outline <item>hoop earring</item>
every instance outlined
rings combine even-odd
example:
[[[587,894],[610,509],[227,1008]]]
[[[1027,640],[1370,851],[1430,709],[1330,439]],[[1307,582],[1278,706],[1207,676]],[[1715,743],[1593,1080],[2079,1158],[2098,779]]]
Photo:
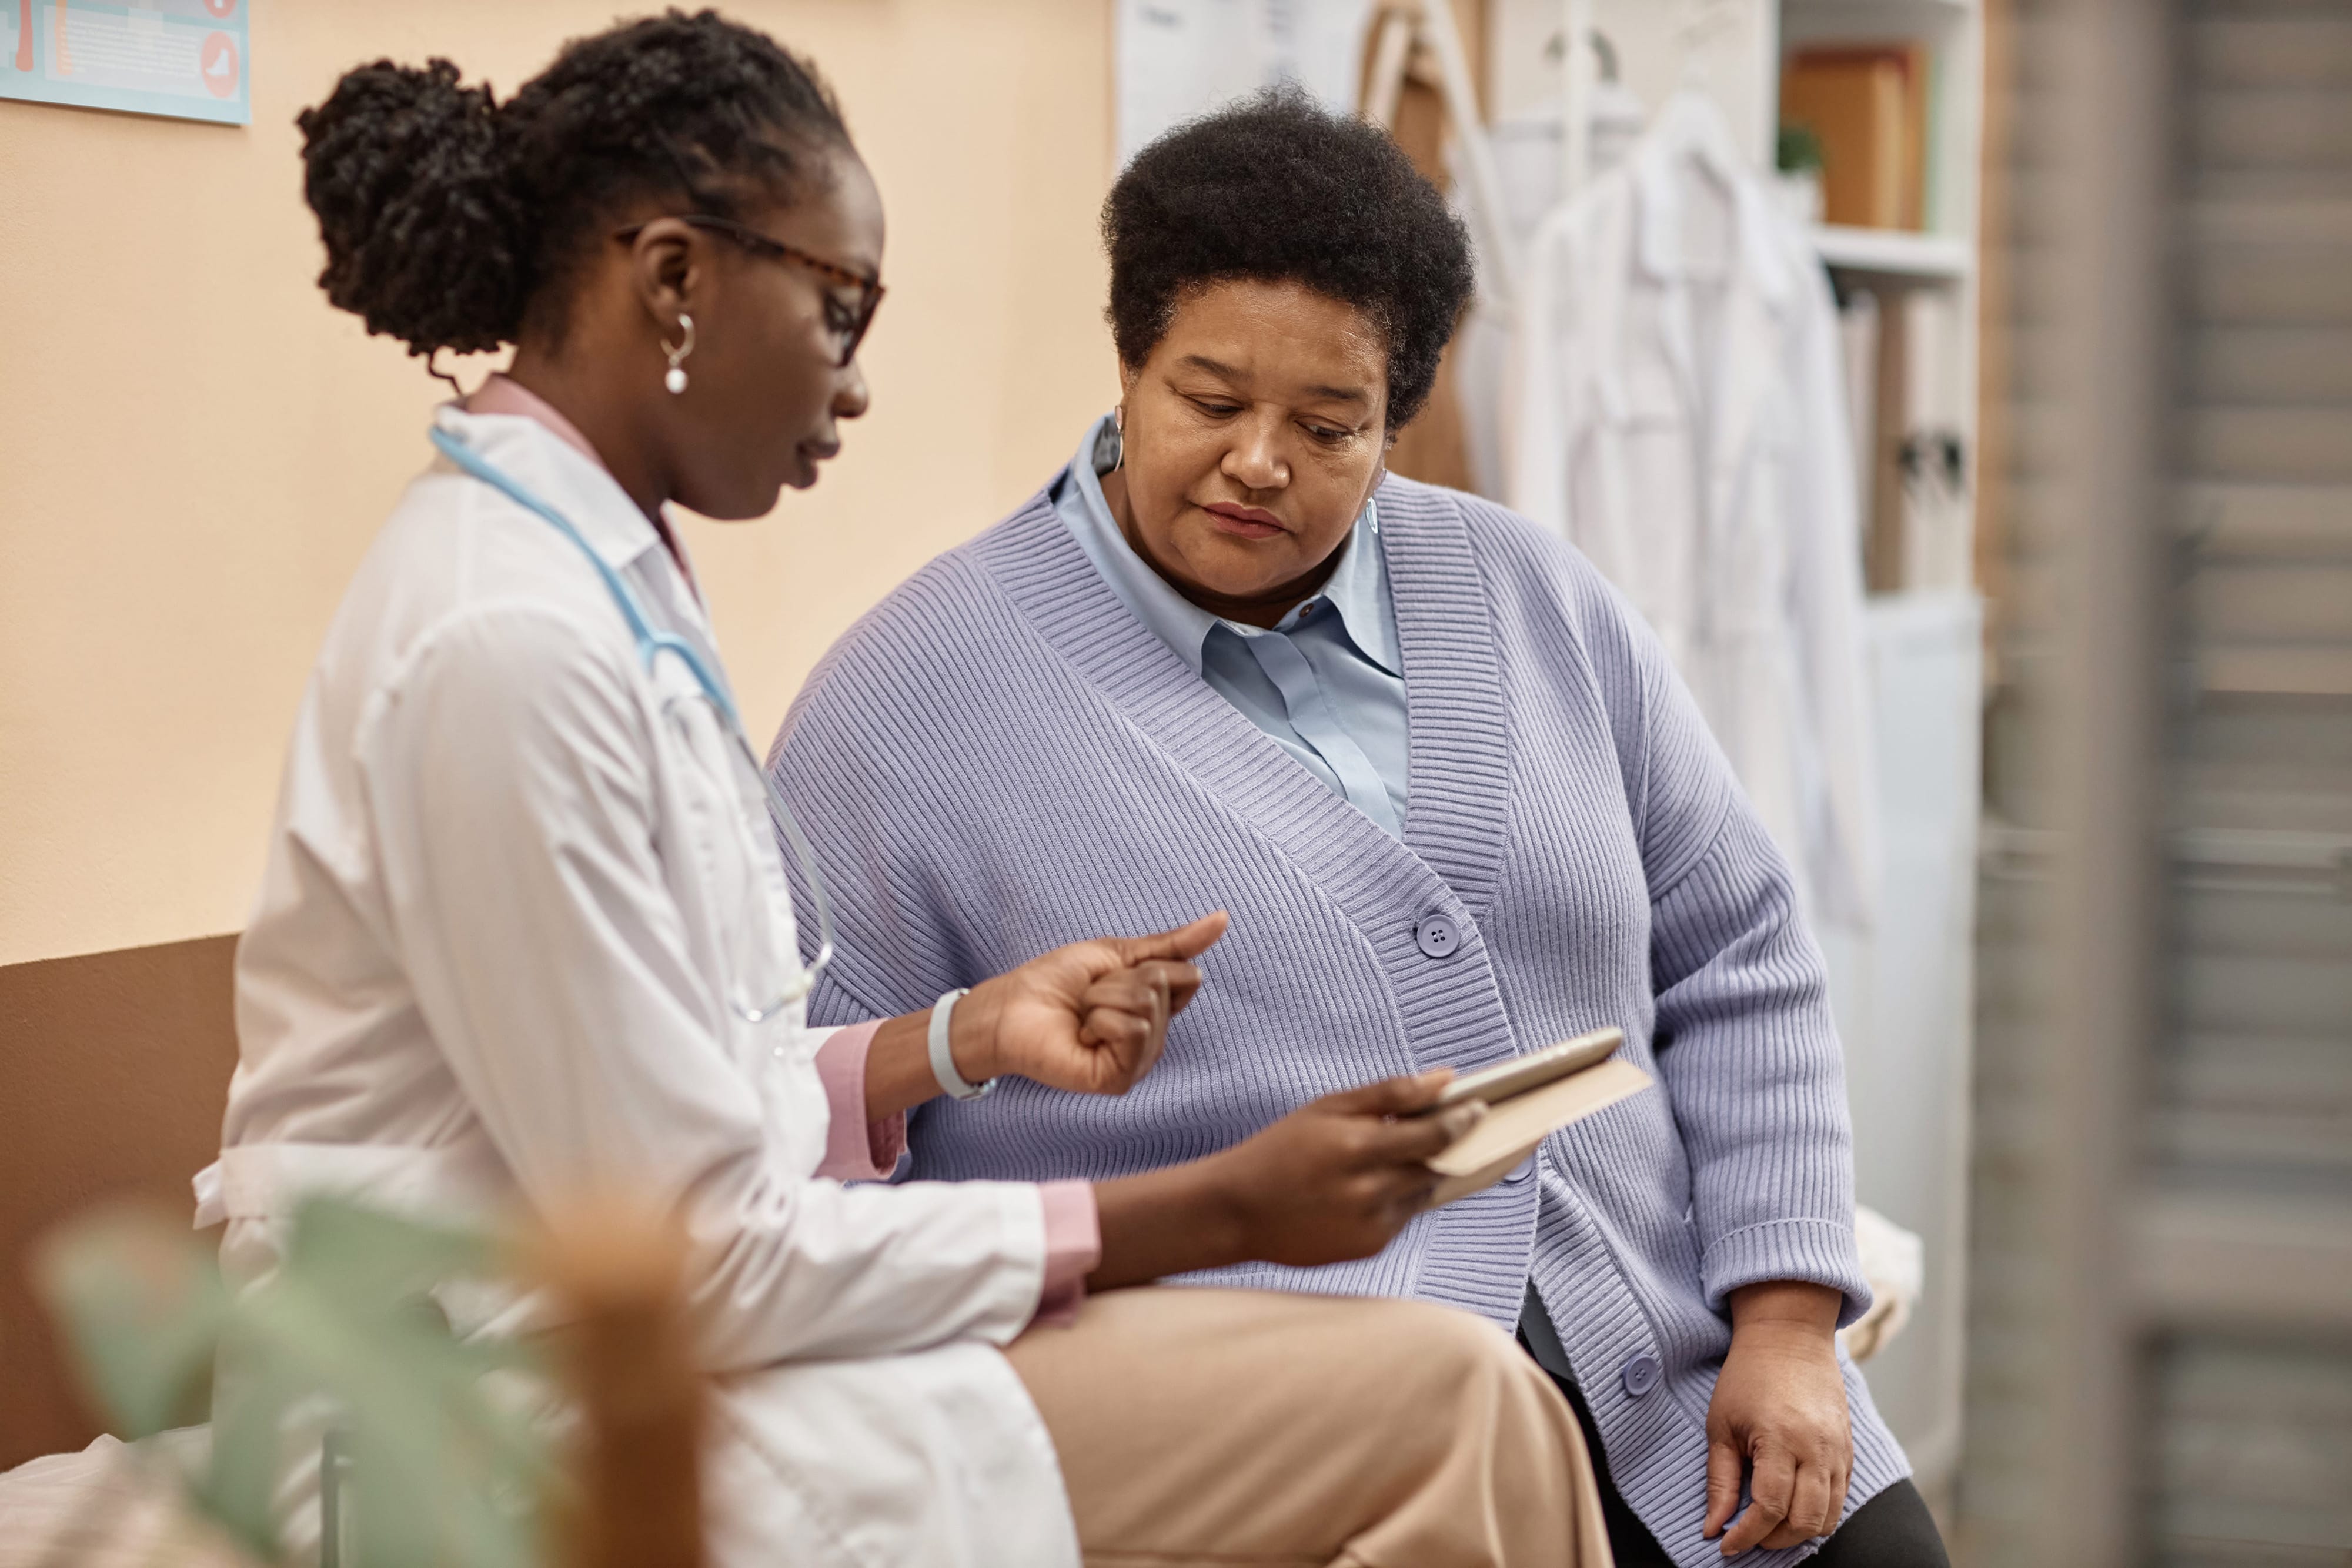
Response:
[[[1123,421],[1124,408],[1122,403],[1114,408],[1112,423],[1102,431],[1097,439],[1093,455],[1093,465],[1098,478],[1122,468],[1124,460]]]
[[[696,330],[691,315],[681,312],[678,320],[683,340],[674,347],[665,339],[660,343],[669,364],[663,381],[667,389],[672,395],[682,394],[688,388],[688,379],[682,363],[692,352],[696,345]]]

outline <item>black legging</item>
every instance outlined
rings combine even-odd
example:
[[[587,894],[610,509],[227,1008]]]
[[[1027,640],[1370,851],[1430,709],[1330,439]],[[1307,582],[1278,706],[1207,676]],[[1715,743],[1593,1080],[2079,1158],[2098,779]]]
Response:
[[[1915,1486],[1906,1478],[1883,1490],[1848,1517],[1810,1561],[1819,1568],[1949,1568],[1949,1561],[1930,1512]],[[1555,1375],[1553,1378],[1571,1405],[1584,1432],[1599,1485],[1612,1554],[1618,1568],[1675,1568],[1673,1561],[1619,1494],[1610,1476],[1600,1433],[1576,1384]]]

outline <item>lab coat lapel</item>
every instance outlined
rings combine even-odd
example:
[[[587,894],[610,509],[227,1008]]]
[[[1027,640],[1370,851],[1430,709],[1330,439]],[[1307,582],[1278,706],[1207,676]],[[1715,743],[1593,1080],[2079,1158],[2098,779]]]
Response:
[[[1638,265],[1645,279],[1659,290],[1656,319],[1660,348],[1683,402],[1686,419],[1696,416],[1704,405],[1684,247],[1685,204],[1683,183],[1694,174],[1669,142],[1646,148],[1637,164],[1640,215],[1636,237]]]
[[[1638,317],[1630,305],[1634,275],[1626,259],[1636,235],[1634,193],[1629,180],[1616,179],[1592,198],[1599,205],[1591,243],[1583,248],[1579,279],[1597,329],[1582,335],[1592,347],[1587,382],[1600,418],[1588,423],[1584,409],[1571,407],[1572,427],[1607,431],[1606,438],[1592,440],[1586,454],[1569,453],[1570,467],[1580,458],[1589,463],[1593,482],[1589,496],[1580,497],[1571,483],[1566,537],[1581,544],[1597,566],[1640,602],[1655,596],[1646,591],[1657,570],[1637,518],[1624,443],[1634,403],[1629,388],[1629,361],[1635,346],[1628,340]],[[1590,502],[1590,516],[1577,516],[1578,502]]]
[[[1780,313],[1790,286],[1786,262],[1770,242],[1769,215],[1758,210],[1761,198],[1744,185],[1736,188],[1733,256],[1719,342],[1708,369],[1707,522],[1717,585],[1713,596],[1725,610],[1722,630],[1761,628],[1779,623],[1778,590],[1788,555],[1773,508],[1770,477],[1762,444],[1770,441],[1773,390],[1785,383],[1779,372],[1782,330]]]

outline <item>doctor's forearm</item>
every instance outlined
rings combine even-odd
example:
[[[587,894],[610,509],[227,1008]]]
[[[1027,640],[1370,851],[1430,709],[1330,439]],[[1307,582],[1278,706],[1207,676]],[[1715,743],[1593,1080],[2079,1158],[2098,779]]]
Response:
[[[867,1054],[865,1082],[866,1119],[877,1123],[936,1096],[940,1092],[928,1060],[928,1012],[888,1019],[878,1027]]]
[[[1247,1228],[1241,1206],[1234,1202],[1218,1156],[1094,1185],[1101,1244],[1099,1263],[1087,1277],[1087,1290],[1098,1291],[1141,1284],[1172,1274],[1228,1265],[1248,1260]]]
[[[866,1120],[878,1123],[937,1096],[942,1092],[929,1057],[929,1010],[888,1019],[878,1026],[867,1055],[865,1083]],[[983,1008],[971,1004],[983,999],[976,992],[971,1000],[956,1008],[950,1016],[950,1049],[959,1072],[971,1083],[993,1075],[982,1049],[982,1035],[992,1029],[992,1016]]]
[[[1418,1077],[1386,1080],[1312,1102],[1235,1145],[1185,1165],[1096,1185],[1101,1249],[1098,1264],[1087,1281],[1095,1291],[1142,1283],[1166,1275],[1255,1260],[1308,1267],[1370,1256],[1425,1207],[1440,1178],[1425,1163],[1465,1134],[1486,1111],[1475,1101],[1425,1115],[1452,1073],[1442,1069]]]

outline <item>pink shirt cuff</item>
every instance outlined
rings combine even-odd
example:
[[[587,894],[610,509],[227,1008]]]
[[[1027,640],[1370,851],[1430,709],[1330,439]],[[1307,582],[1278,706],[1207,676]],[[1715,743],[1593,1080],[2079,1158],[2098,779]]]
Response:
[[[845,1181],[886,1179],[893,1173],[907,1146],[907,1122],[903,1112],[874,1123],[865,1118],[867,1055],[880,1025],[880,1019],[836,1029],[819,1049],[814,1062],[827,1098],[831,1114],[825,1155],[815,1175]],[[1089,1234],[1093,1226],[1089,1208]]]
[[[1043,1292],[1033,1324],[1065,1327],[1074,1321],[1085,1298],[1085,1279],[1100,1261],[1101,1252],[1098,1209],[1090,1182],[1073,1180],[1041,1184],[1040,1190],[1044,1211],[1045,1254]]]

